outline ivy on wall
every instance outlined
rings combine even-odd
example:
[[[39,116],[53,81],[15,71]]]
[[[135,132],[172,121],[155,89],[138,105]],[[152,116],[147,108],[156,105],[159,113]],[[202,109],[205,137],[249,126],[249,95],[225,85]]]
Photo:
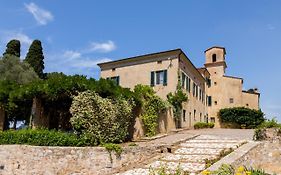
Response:
[[[139,84],[135,86],[134,90],[135,94],[135,98],[137,105],[139,105],[141,109],[141,118],[145,128],[146,132],[146,136],[150,137],[156,135],[156,132],[158,124],[158,120],[160,112],[167,108],[167,104],[161,98],[157,96],[153,89],[149,86]]]

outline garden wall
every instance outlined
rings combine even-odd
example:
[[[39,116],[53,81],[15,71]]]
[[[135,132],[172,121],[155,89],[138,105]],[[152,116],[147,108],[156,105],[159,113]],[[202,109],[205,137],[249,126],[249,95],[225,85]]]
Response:
[[[111,174],[122,166],[131,163],[135,163],[139,161],[146,160],[150,157],[155,155],[156,151],[161,147],[140,147],[138,146],[125,148],[120,157],[117,157],[112,153],[113,162],[110,161],[109,154],[105,148],[101,147],[54,147],[18,145],[0,145],[0,174],[11,175],[34,174],[38,175],[42,174],[47,175],[55,174],[59,175],[72,174],[84,174],[101,175]]]

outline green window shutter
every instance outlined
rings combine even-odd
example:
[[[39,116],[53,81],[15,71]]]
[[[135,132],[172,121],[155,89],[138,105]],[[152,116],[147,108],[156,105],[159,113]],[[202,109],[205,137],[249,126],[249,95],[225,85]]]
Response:
[[[120,77],[118,76],[117,75],[116,80],[117,85],[119,85],[119,83]]]
[[[155,84],[155,72],[151,72],[151,86],[153,87]]]
[[[164,70],[164,78],[163,85],[166,86],[167,86],[167,70]]]
[[[186,77],[186,88],[187,92],[189,87],[188,86],[188,77]]]

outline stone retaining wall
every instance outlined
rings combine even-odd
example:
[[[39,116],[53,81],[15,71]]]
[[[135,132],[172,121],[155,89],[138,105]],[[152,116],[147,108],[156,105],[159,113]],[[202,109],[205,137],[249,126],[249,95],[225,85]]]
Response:
[[[244,165],[248,167],[252,167],[256,168],[263,169],[268,173],[272,174],[276,173],[277,174],[281,174],[281,143],[279,142],[274,142],[264,141],[255,148],[251,150],[246,154],[232,164],[235,168],[239,166]]]
[[[159,147],[133,147],[125,148],[120,157],[117,157],[112,153],[113,162],[110,161],[109,154],[105,148],[99,147],[45,147],[21,145],[2,145],[0,148],[0,174],[11,175],[33,174],[36,175],[51,175],[55,174],[60,175],[70,174],[81,175],[91,175],[110,174],[122,166],[135,162],[145,160],[149,158],[155,154]]]

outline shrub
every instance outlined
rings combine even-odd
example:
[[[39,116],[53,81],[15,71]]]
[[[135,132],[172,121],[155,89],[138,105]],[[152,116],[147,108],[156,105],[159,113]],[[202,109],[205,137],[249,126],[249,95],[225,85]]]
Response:
[[[236,107],[232,108],[229,108],[221,109],[219,112],[220,121],[223,123],[232,123],[237,124],[241,126],[243,126],[247,128],[255,128],[263,122],[264,122],[265,118],[264,117],[264,113],[260,110],[251,109],[243,107]]]
[[[275,118],[270,119],[272,120],[266,120],[258,126],[260,127],[258,128],[281,128],[281,124],[279,123],[278,122]]]
[[[194,124],[194,129],[198,129],[209,128],[213,128],[214,127],[214,123],[199,122],[198,122]]]
[[[5,132],[0,132],[0,144],[22,144],[40,146],[91,146],[92,144],[87,140],[83,138],[80,138],[76,135],[72,133],[67,133],[59,131],[54,130],[40,129],[22,129],[24,130],[19,130],[17,131],[13,130],[3,131]]]
[[[97,93],[89,91],[85,91],[80,93],[74,97],[70,110],[72,117],[70,121],[76,133],[88,139],[93,143],[97,145],[101,143],[119,143],[125,140],[126,136],[128,135],[128,127],[130,123],[132,114],[132,110],[133,104],[123,99],[114,99],[104,98],[100,97]]]

